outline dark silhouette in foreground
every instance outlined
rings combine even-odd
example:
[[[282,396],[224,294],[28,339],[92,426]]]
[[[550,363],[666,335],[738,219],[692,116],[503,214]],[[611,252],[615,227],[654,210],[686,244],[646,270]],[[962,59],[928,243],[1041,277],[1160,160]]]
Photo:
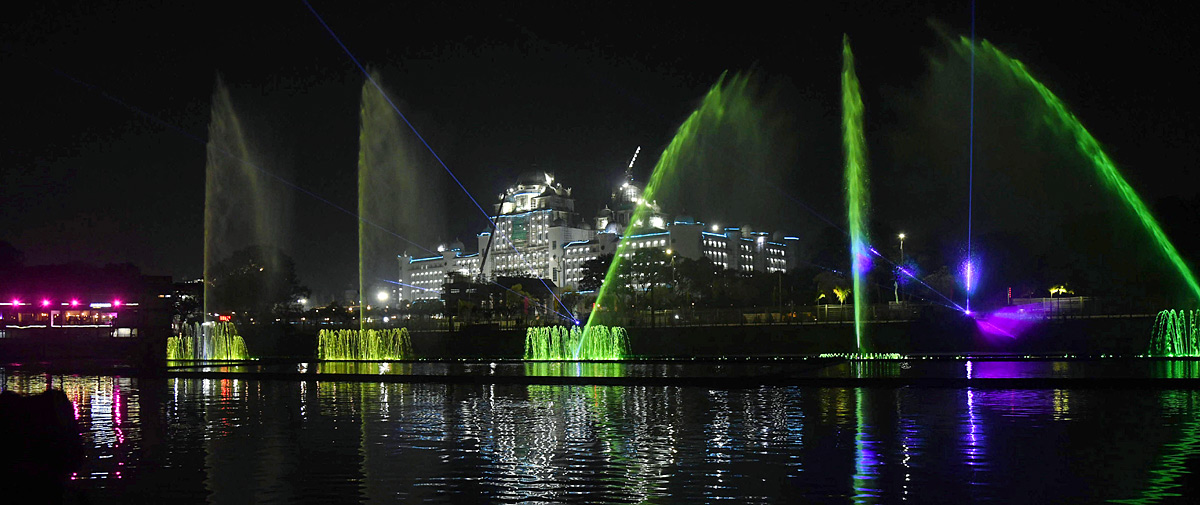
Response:
[[[63,503],[67,484],[73,472],[79,469],[83,456],[83,448],[72,404],[61,390],[50,390],[37,395],[24,396],[8,391],[0,393],[0,453],[0,489],[4,490],[4,501],[13,500],[9,503]]]

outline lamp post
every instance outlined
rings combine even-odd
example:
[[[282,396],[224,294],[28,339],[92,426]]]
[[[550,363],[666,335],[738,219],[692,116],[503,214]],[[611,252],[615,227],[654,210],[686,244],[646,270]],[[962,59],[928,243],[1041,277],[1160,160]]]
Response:
[[[903,264],[904,258],[903,247],[904,241],[907,235],[903,232],[898,235],[899,243],[900,259],[900,263]]]

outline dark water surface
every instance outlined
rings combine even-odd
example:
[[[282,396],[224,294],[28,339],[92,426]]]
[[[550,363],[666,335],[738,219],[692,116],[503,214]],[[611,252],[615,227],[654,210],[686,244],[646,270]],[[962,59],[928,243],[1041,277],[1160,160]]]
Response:
[[[766,386],[732,389],[662,386],[464,385],[245,379],[144,379],[103,376],[50,376],[8,370],[2,378],[5,389],[37,393],[49,386],[63,390],[74,404],[87,447],[87,459],[73,484],[93,503],[337,503],[427,501],[455,503],[580,501],[633,503],[782,502],[952,503],[987,500],[1005,503],[1087,503],[1113,500],[1184,501],[1200,487],[1194,473],[1200,466],[1200,391],[1144,388],[988,389],[923,387],[824,388],[799,386]]]

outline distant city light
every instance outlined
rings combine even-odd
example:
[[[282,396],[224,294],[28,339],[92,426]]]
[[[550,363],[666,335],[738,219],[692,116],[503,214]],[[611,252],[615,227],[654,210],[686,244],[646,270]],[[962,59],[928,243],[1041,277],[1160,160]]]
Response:
[[[308,301],[306,298],[300,298],[298,301],[299,304],[303,305],[307,305]]]
[[[80,303],[77,299],[73,299],[70,301],[70,305],[73,307],[77,307]]]
[[[661,229],[665,227],[665,223],[662,217],[656,216],[651,218],[650,222],[652,227]]]
[[[389,294],[385,291],[379,291],[377,294],[377,300],[381,302],[385,302],[389,299]]]
[[[112,302],[112,306],[117,308],[121,307],[122,303],[122,301],[118,299]]]
[[[43,299],[41,303],[43,307],[49,307],[51,303],[49,299]]]
[[[719,231],[719,225],[717,224],[713,224],[711,228],[712,231],[715,232]]]
[[[445,245],[440,245],[436,248],[439,253],[444,252],[446,248]]]

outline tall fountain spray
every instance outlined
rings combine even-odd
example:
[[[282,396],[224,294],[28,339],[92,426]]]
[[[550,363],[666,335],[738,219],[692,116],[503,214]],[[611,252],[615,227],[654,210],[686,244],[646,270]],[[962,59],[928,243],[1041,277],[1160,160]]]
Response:
[[[1115,193],[1136,216],[1164,257],[1174,265],[1195,297],[1195,301],[1200,302],[1200,285],[1185,261],[1168,238],[1146,205],[1122,175],[1113,161],[1104,151],[1100,144],[1056,95],[1031,75],[1023,63],[1008,56],[986,40],[976,46],[973,54],[987,67],[1032,89],[1042,101],[1048,112],[1042,116],[1049,126],[1073,138],[1078,149],[1092,164],[1097,174],[1109,190]],[[972,42],[966,38],[960,38],[956,48],[963,57],[969,57],[972,53]]]
[[[369,80],[365,80],[361,91],[358,173],[358,220],[360,328],[367,320],[366,305],[375,301],[378,290],[387,289],[378,279],[394,279],[398,271],[396,252],[406,250],[412,252],[420,244],[433,242],[442,228],[439,218],[436,181],[421,170],[419,150],[409,148],[411,134],[378,87]],[[377,73],[371,73],[375,83],[381,83],[383,78]],[[408,242],[389,231],[401,233],[412,242]],[[392,302],[390,295],[383,303]]]
[[[221,308],[222,300],[214,298],[215,266],[234,252],[250,246],[280,247],[286,227],[284,196],[277,187],[267,184],[266,177],[248,144],[242,122],[236,113],[227,87],[218,77],[214,90],[207,146],[204,227],[204,303],[205,320],[209,320],[213,311]],[[278,255],[264,254],[261,260],[267,263],[259,266],[273,272],[280,268]]]
[[[867,233],[867,216],[869,200],[866,147],[863,129],[863,105],[848,36],[843,37],[842,103],[842,127],[845,161],[845,182],[850,238],[851,267],[853,279],[852,294],[854,301],[855,329],[857,351],[861,354],[868,351],[864,346],[864,333],[863,320],[867,302],[864,277],[871,264]]]

